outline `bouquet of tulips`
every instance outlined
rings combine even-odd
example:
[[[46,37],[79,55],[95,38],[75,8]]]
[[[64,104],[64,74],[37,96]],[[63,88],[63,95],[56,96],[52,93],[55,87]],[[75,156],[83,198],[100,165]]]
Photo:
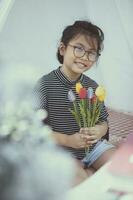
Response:
[[[84,127],[93,127],[98,121],[105,97],[105,90],[102,86],[98,86],[94,92],[92,87],[90,87],[87,89],[82,86],[80,82],[79,81],[76,85],[76,91],[78,94],[80,99],[78,104],[76,100],[76,96],[72,90],[69,90],[68,95],[68,97],[69,101],[73,103],[73,109],[70,109],[70,111],[74,117],[79,127],[79,128]]]
[[[76,98],[76,96],[72,90],[69,90],[68,95],[69,100],[73,103],[73,109],[70,109],[70,113],[71,112],[80,128],[83,127],[93,127],[98,121],[105,97],[105,90],[102,86],[98,86],[94,92],[92,87],[90,87],[87,89],[82,86],[80,82],[76,84],[76,91],[79,95],[80,100],[79,103],[77,103]],[[83,121],[83,126],[82,124]]]

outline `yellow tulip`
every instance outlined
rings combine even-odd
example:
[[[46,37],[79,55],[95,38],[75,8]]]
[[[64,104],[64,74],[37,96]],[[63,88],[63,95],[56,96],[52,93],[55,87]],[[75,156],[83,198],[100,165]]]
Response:
[[[104,88],[105,87],[99,86],[96,88],[95,94],[97,97],[99,101],[104,101],[106,94],[106,92]]]
[[[76,82],[76,92],[79,94],[81,88],[83,88],[83,87],[79,81],[77,84]]]
[[[104,95],[102,96],[97,97],[100,102],[101,100],[101,102],[105,100],[105,96]]]

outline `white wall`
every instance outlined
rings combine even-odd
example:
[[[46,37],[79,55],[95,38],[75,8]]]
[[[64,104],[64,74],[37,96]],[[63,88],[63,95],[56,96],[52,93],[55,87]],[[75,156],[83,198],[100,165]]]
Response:
[[[69,1],[61,0],[54,1],[52,0],[16,0],[12,9],[7,19],[6,23],[0,36],[0,43],[1,61],[4,64],[10,65],[15,63],[19,65],[19,63],[24,64],[28,64],[33,65],[37,67],[41,67],[44,72],[45,73],[55,68],[57,64],[56,55],[57,47],[62,31],[64,27],[71,23],[77,18],[86,19],[85,3],[82,3],[82,0],[67,0]]]
[[[97,81],[105,86],[107,90],[107,97],[106,104],[110,107],[126,111],[133,111],[133,103],[132,105],[133,93],[131,87],[133,84],[133,42],[132,37],[133,33],[132,22],[133,15],[132,11],[133,7],[133,1],[131,0],[87,0],[54,0],[56,1],[48,0],[16,0],[10,12],[3,29],[0,34],[0,61],[1,67],[11,67],[15,65],[21,68],[27,68],[29,65],[40,70],[40,74],[48,72],[57,67],[58,63],[56,59],[56,52],[58,43],[63,29],[69,24],[73,23],[74,20],[79,19],[86,19],[88,18],[102,28],[105,34],[105,45],[104,50],[99,62],[99,65],[86,73],[97,80]]]
[[[122,0],[124,1],[116,0],[86,0],[87,9],[88,15],[92,21],[100,26],[103,30],[105,34],[104,50],[100,59],[99,65],[97,69],[98,73],[98,76],[94,75],[97,80],[103,84],[104,84],[107,90],[107,105],[113,108],[122,110],[127,111],[133,111],[133,91],[132,87],[133,83],[133,42],[132,38],[133,34],[133,28],[131,20],[133,19],[133,0]]]

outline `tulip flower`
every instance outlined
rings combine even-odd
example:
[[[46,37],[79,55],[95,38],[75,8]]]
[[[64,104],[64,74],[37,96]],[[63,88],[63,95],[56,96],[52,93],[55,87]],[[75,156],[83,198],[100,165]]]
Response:
[[[76,92],[79,94],[81,88],[83,87],[79,81],[77,84],[76,82]]]
[[[99,101],[104,101],[106,93],[105,90],[102,86],[98,86],[95,92],[95,94],[97,97]]]
[[[89,87],[87,91],[87,95],[88,99],[92,99],[94,94],[93,89],[92,87]]]
[[[80,99],[85,99],[87,96],[87,90],[85,88],[81,88],[79,92],[79,95]]]
[[[76,98],[76,94],[71,90],[69,90],[68,95],[69,101],[73,103],[73,109],[70,109],[70,111],[74,117],[76,121],[79,126],[79,128],[84,127],[91,127],[95,126],[98,122],[101,111],[105,97],[106,93],[105,89],[101,86],[98,86],[95,91],[94,91],[92,87],[90,87],[87,89],[82,86],[80,82],[78,82],[75,89],[79,96],[79,99],[77,103]],[[88,147],[87,150],[88,152]]]
[[[73,109],[69,109],[72,114],[76,120],[77,123],[80,128],[81,126],[80,115],[79,114],[78,107],[76,101],[76,97],[73,91],[71,90],[69,90],[68,93],[68,97],[69,101],[73,103],[73,108],[75,109],[71,110]]]
[[[69,90],[68,93],[68,98],[70,102],[74,102],[76,99],[76,97],[73,91],[71,90]]]

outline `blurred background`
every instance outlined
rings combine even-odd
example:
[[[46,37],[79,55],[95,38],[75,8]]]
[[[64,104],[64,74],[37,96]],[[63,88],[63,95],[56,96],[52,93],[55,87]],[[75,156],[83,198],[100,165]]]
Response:
[[[107,91],[106,105],[111,108],[127,112],[133,112],[133,91],[132,87],[133,83],[133,28],[131,20],[133,19],[133,0],[75,0],[8,0],[0,0],[0,81],[7,81],[7,87],[11,87],[4,75],[3,77],[3,72],[6,68],[6,74],[9,78],[12,69],[15,69],[14,74],[18,72],[30,70],[29,74],[34,73],[36,74],[36,79],[56,68],[60,65],[56,59],[56,53],[57,49],[63,29],[68,25],[73,23],[76,20],[89,20],[102,28],[105,34],[104,49],[97,65],[87,72],[86,74],[94,79],[105,87]],[[4,90],[4,86],[0,83],[0,90]]]

